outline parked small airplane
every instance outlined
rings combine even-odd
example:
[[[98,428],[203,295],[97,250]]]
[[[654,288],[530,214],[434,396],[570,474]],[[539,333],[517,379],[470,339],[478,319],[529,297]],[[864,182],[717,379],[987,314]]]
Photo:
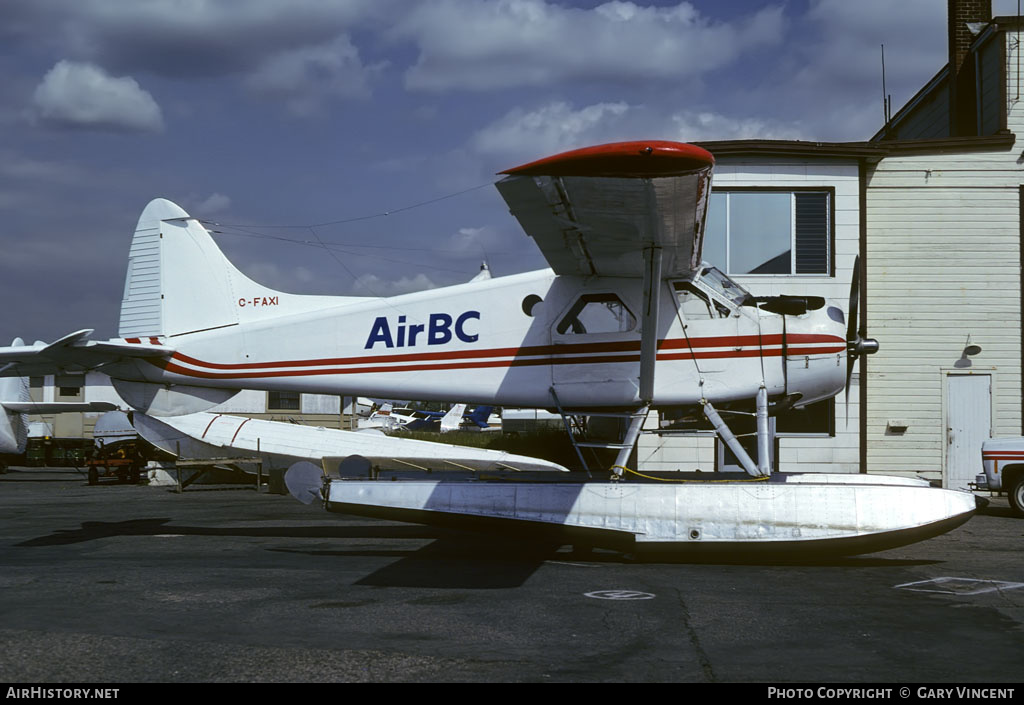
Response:
[[[202,224],[170,201],[155,199],[143,211],[131,245],[118,340],[88,341],[89,330],[78,331],[50,344],[0,349],[7,375],[102,366],[122,398],[146,414],[170,417],[207,410],[247,388],[441,401],[455,397],[469,403],[622,415],[629,423],[611,471],[620,478],[650,409],[700,410],[740,461],[749,483],[632,483],[516,484],[495,489],[486,483],[327,483],[320,491],[329,510],[376,512],[425,522],[439,517],[522,522],[611,533],[632,543],[674,548],[831,546],[846,552],[873,550],[941,533],[971,517],[973,497],[892,478],[839,475],[782,476],[770,473],[768,414],[834,397],[847,386],[856,358],[878,350],[857,318],[857,276],[851,294],[849,317],[817,296],[756,297],[701,258],[714,157],[698,146],[652,140],[610,144],[567,152],[507,170],[496,187],[552,268],[500,278],[477,277],[469,283],[387,298],[290,295],[263,287],[239,272],[221,253]],[[718,411],[725,408],[753,413],[757,419],[757,462],[740,445]]]
[[[483,428],[487,426],[486,419],[492,407],[480,407],[471,414],[465,414],[466,404],[457,404],[447,411],[435,411],[416,409],[395,409],[392,402],[385,402],[365,419],[360,419],[358,423],[359,429],[379,429],[387,432],[398,431],[434,431],[447,432],[460,429],[464,422]],[[479,414],[483,414],[482,421]]]

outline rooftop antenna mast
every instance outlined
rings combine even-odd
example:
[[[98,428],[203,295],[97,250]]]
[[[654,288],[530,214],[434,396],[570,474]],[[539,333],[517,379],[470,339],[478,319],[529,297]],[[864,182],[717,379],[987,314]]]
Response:
[[[884,45],[882,43],[881,48],[882,87],[883,93],[883,112],[884,124],[887,132],[891,116],[891,97],[887,93],[885,68]]]

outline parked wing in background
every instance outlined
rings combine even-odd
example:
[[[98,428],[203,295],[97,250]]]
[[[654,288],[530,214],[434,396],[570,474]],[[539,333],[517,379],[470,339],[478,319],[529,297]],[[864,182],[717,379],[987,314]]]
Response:
[[[390,436],[377,432],[346,431],[205,412],[157,419],[136,411],[132,423],[141,436],[155,446],[172,454],[190,458],[271,457],[278,467],[285,467],[299,460],[322,462],[329,458],[342,458],[355,455],[362,456],[381,470],[415,470],[420,469],[494,471],[567,471],[560,465],[539,459],[498,451]]]

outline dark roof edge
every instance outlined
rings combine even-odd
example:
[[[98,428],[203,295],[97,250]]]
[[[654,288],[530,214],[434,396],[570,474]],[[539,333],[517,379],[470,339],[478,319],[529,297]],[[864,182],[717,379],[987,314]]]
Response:
[[[871,139],[873,141],[885,140],[885,134],[896,126],[911,114],[918,104],[935,91],[944,87],[943,83],[948,79],[949,67],[948,62],[909,100],[892,116],[889,122],[881,127]],[[991,19],[985,29],[971,42],[971,49],[976,50],[980,43],[987,40],[992,31],[1005,31],[1011,29],[1021,29],[1024,25],[1024,17],[1018,16],[999,16]]]
[[[927,97],[937,90],[944,87],[944,84],[948,78],[949,66],[947,63],[913,96],[890,118],[889,122],[882,126],[871,139],[871,141],[879,141],[884,139],[885,134],[891,130],[911,114],[918,105]]]
[[[1015,135],[1009,131],[992,135],[913,140],[886,140],[875,142],[818,142],[791,140],[762,140],[758,139],[740,140],[702,141],[693,143],[713,153],[714,157],[737,156],[841,157],[876,161],[893,154],[938,154],[967,151],[1007,149],[1015,144]]]
[[[743,139],[739,140],[700,141],[693,143],[709,151],[715,156],[751,155],[836,157],[863,158],[885,156],[887,149],[883,146],[868,142],[827,142],[788,140]]]
[[[996,26],[996,28],[1000,30],[1004,29],[1017,28],[1024,26],[1024,17],[1014,15],[1012,16],[998,16],[991,19],[990,24]]]
[[[1012,132],[1006,131],[991,135],[981,136],[951,137],[914,140],[885,140],[875,143],[886,148],[889,154],[940,154],[954,152],[1007,149],[1013,146],[1015,142],[1015,136]]]

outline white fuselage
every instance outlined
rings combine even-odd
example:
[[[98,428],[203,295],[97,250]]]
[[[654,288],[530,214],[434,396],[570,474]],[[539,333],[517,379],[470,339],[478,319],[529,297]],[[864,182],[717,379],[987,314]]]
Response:
[[[225,388],[244,388],[478,403],[538,408],[554,406],[553,389],[562,408],[627,407],[639,404],[642,284],[639,279],[559,276],[545,270],[387,298],[340,299],[339,305],[291,315],[284,309],[279,316],[166,339],[176,351],[167,365],[146,362],[111,370],[111,376],[132,380]],[[836,395],[844,386],[846,347],[842,315],[822,309],[785,317],[740,304],[696,274],[690,281],[662,283],[653,406],[670,406],[752,399],[763,384],[772,398],[800,394],[800,404]]]

